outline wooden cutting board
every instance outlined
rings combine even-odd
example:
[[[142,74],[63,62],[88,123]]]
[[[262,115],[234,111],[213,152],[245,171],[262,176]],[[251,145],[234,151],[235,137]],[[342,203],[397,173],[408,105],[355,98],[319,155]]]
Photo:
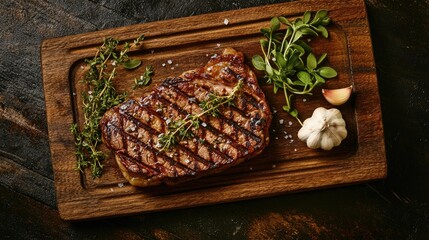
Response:
[[[287,193],[362,182],[386,177],[386,163],[382,122],[376,75],[364,0],[342,1],[319,1],[300,1],[142,24],[46,40],[42,44],[41,53],[49,135],[58,206],[61,217],[67,220],[77,220],[189,207],[277,195]],[[332,21],[328,28],[330,35],[329,39],[319,39],[309,42],[316,54],[328,53],[328,63],[338,71],[338,77],[327,82],[324,88],[335,88],[353,85],[354,93],[351,100],[339,107],[347,123],[348,137],[340,146],[328,151],[308,149],[296,136],[300,125],[280,109],[284,100],[282,94],[274,95],[272,87],[264,84],[263,74],[259,73],[261,85],[274,112],[270,133],[271,143],[261,155],[227,171],[173,187],[161,186],[143,189],[130,186],[122,176],[112,158],[106,159],[103,177],[94,180],[89,172],[82,173],[75,170],[76,163],[74,139],[69,129],[72,123],[82,124],[82,115],[80,93],[85,90],[80,82],[85,70],[84,58],[94,57],[96,49],[105,37],[111,37],[130,42],[141,34],[146,35],[142,48],[133,50],[129,55],[143,60],[143,65],[153,65],[155,70],[152,87],[168,76],[176,76],[184,71],[204,65],[213,54],[219,53],[225,47],[232,47],[244,53],[250,66],[251,56],[260,53],[259,41],[261,37],[260,28],[268,26],[270,18],[281,15],[290,18],[301,16],[306,10],[315,11],[321,9],[329,10]],[[119,71],[114,83],[118,91],[126,91],[132,96],[142,95],[151,88],[133,91],[131,87],[134,79],[144,72],[144,66],[132,71],[124,70]],[[294,102],[303,119],[310,117],[316,106],[331,107],[323,98],[318,88],[312,96],[297,97]],[[223,23],[226,18],[229,24]]]

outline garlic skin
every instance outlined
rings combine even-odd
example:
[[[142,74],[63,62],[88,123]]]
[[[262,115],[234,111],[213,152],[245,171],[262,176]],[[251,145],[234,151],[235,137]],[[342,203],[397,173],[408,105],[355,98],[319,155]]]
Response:
[[[348,86],[348,87],[336,89],[322,89],[322,93],[325,99],[331,104],[336,106],[344,104],[346,102],[347,102],[351,95],[353,87],[352,86]]]
[[[347,136],[346,124],[339,110],[334,108],[330,109],[326,109],[322,107],[318,107],[320,108],[315,109],[311,117],[305,120],[302,127],[298,133],[298,138],[306,143],[309,148],[314,149],[321,148],[325,150],[330,150],[334,147],[339,145]]]

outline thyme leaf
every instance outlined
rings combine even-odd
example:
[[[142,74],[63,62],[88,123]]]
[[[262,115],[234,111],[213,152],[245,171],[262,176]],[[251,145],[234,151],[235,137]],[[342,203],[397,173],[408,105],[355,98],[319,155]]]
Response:
[[[302,125],[298,115],[298,110],[292,106],[292,96],[297,95],[311,95],[314,88],[324,83],[326,78],[332,78],[337,76],[337,72],[332,68],[328,66],[319,66],[325,59],[327,54],[325,53],[318,58],[313,54],[311,47],[301,39],[322,36],[326,38],[329,36],[328,30],[324,27],[330,23],[330,19],[326,10],[320,10],[314,14],[307,10],[302,17],[291,21],[282,16],[272,18],[270,22],[270,28],[262,28],[261,31],[265,38],[260,40],[261,49],[264,56],[256,55],[252,57],[252,64],[258,70],[265,71],[267,83],[273,84],[274,94],[281,88],[285,97],[285,104],[282,108],[298,121]],[[287,28],[281,29],[282,24]]]
[[[135,78],[134,81],[133,89],[141,88],[141,87],[149,85],[150,82],[153,74],[153,67],[151,66],[147,66],[144,73],[138,78]]]
[[[112,107],[124,101],[126,97],[126,93],[118,93],[114,87],[112,81],[116,75],[117,67],[129,65],[130,63],[134,64],[140,60],[130,59],[127,54],[131,48],[139,45],[145,36],[141,35],[132,44],[126,43],[119,50],[119,40],[111,38],[106,38],[98,49],[95,55],[92,59],[86,59],[85,61],[89,69],[85,74],[81,82],[86,85],[87,91],[82,93],[83,126],[81,130],[76,123],[71,125],[70,129],[75,138],[75,143],[76,147],[75,154],[77,158],[76,168],[82,172],[85,168],[90,168],[93,177],[101,177],[103,166],[102,162],[107,156],[97,148],[101,142],[101,135],[99,122],[105,112]],[[109,62],[111,66],[108,67]]]
[[[238,95],[243,86],[243,79],[239,79],[237,83],[229,94],[224,96],[220,96],[212,93],[208,94],[207,99],[201,102],[199,105],[202,111],[198,114],[191,114],[187,115],[184,119],[173,121],[168,124],[168,129],[166,133],[163,133],[158,136],[159,140],[158,141],[157,146],[161,151],[165,151],[169,149],[175,145],[179,142],[183,140],[191,138],[195,136],[193,131],[198,129],[202,125],[204,128],[204,123],[199,119],[206,115],[210,115],[214,117],[218,117],[220,113],[219,108],[223,106],[229,106],[233,105],[233,101]]]

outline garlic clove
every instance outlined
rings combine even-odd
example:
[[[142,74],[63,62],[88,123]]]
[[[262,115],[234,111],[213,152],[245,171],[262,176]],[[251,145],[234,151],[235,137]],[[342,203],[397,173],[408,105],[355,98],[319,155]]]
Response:
[[[336,106],[344,104],[350,98],[352,91],[352,87],[351,85],[348,87],[336,89],[322,89],[322,93],[326,100],[331,104]]]

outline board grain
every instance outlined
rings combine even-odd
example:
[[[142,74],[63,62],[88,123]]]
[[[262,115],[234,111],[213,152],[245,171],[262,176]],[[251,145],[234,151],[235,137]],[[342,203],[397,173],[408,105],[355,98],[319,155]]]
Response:
[[[51,153],[58,207],[61,217],[67,220],[87,219],[197,206],[255,198],[379,179],[386,177],[386,159],[377,82],[369,30],[364,2],[359,0],[345,2],[333,0],[329,1],[299,1],[163,21],[128,26],[88,33],[45,40],[41,46],[42,67]],[[330,39],[319,39],[309,42],[316,54],[328,53],[328,61],[339,73],[337,78],[327,81],[325,88],[333,88],[354,85],[354,94],[350,101],[339,107],[346,121],[349,135],[341,145],[331,151],[313,150],[307,148],[296,136],[300,125],[280,110],[284,100],[281,95],[274,95],[270,86],[263,84],[263,76],[259,74],[261,85],[272,108],[278,110],[273,116],[273,122],[270,133],[271,142],[264,152],[259,156],[224,172],[173,187],[161,186],[142,189],[130,186],[122,176],[111,157],[105,161],[104,175],[94,180],[88,172],[81,173],[75,170],[74,140],[69,128],[75,122],[82,126],[82,118],[80,93],[85,90],[79,82],[85,71],[84,59],[94,55],[96,46],[100,45],[103,38],[108,37],[118,38],[122,41],[131,41],[141,34],[146,35],[142,48],[134,49],[129,55],[143,60],[143,65],[153,65],[155,70],[152,87],[169,76],[176,76],[184,71],[204,65],[213,54],[219,53],[225,47],[232,47],[244,53],[248,62],[254,54],[260,54],[259,41],[259,29],[268,25],[271,17],[280,15],[290,18],[298,17],[306,10],[315,11],[327,8],[333,21],[329,27]],[[151,89],[131,90],[133,79],[143,72],[145,68],[141,67],[133,71],[120,70],[114,83],[118,91],[128,91],[131,97],[143,94]],[[300,111],[302,119],[308,118],[317,106],[330,107],[318,90],[314,95],[295,99],[295,105]],[[224,19],[230,22],[225,26]]]

